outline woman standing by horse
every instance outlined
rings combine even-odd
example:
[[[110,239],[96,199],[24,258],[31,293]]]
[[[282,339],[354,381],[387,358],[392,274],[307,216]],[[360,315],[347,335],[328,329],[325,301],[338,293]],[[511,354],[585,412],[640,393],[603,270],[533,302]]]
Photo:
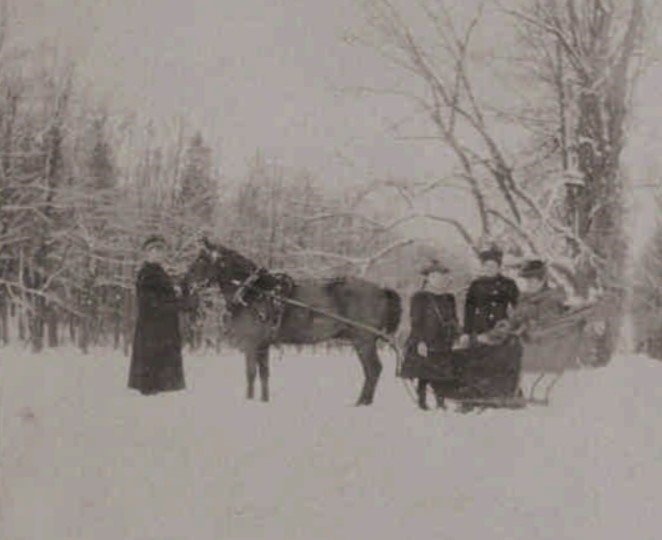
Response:
[[[182,363],[182,344],[179,325],[178,312],[185,307],[182,301],[178,298],[172,280],[163,267],[166,254],[166,243],[164,238],[158,235],[151,235],[143,244],[145,260],[138,274],[136,286],[138,313],[134,336],[128,384],[129,388],[137,390],[145,396],[161,392],[182,390],[186,387]]]

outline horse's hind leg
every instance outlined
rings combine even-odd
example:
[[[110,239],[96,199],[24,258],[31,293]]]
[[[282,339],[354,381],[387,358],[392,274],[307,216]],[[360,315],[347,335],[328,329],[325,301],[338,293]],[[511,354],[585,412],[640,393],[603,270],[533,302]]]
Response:
[[[245,351],[245,361],[247,384],[247,390],[246,397],[250,400],[254,399],[254,391],[255,381],[257,373],[257,355],[256,350],[251,348]]]
[[[382,369],[382,365],[378,357],[375,338],[354,339],[354,346],[362,365],[365,377],[363,387],[360,395],[357,401],[356,405],[370,405],[373,401],[376,388]]]
[[[264,403],[269,401],[269,347],[267,344],[266,346],[259,348],[256,355],[257,362],[261,384],[261,399]]]

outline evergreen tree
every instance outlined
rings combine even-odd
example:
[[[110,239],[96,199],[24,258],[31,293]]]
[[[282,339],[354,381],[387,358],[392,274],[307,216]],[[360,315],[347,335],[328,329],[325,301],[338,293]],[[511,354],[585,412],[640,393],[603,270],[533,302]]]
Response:
[[[92,144],[87,162],[87,167],[90,174],[90,184],[95,188],[101,190],[106,190],[114,188],[117,184],[117,180],[111,147],[107,137],[104,118],[95,118],[92,123],[90,137]]]
[[[180,181],[180,191],[179,198],[180,206],[187,214],[198,216],[202,222],[207,223],[211,220],[217,202],[216,183],[213,173],[212,152],[205,142],[202,136],[198,131],[192,138],[185,155]]]

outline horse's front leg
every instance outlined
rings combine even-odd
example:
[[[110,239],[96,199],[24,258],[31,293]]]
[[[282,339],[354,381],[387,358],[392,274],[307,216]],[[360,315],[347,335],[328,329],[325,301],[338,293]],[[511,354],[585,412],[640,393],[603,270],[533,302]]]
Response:
[[[257,354],[257,364],[258,366],[262,392],[261,399],[264,403],[269,401],[269,346],[266,345],[258,349]]]

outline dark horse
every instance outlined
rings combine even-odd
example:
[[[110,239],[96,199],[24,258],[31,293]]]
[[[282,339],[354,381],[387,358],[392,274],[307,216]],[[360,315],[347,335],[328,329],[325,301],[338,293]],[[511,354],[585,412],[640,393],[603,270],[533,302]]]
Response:
[[[342,339],[351,342],[358,355],[366,378],[356,405],[368,405],[372,403],[382,367],[377,351],[377,335],[365,330],[321,314],[320,310],[375,329],[386,335],[392,335],[397,329],[401,316],[401,299],[396,292],[361,279],[348,277],[294,281],[288,275],[270,273],[239,253],[222,245],[203,239],[201,251],[189,268],[184,279],[184,291],[192,290],[197,286],[219,285],[229,310],[229,329],[234,341],[245,354],[247,382],[247,399],[253,399],[255,378],[259,372],[262,389],[262,401],[269,401],[269,347],[274,344],[312,344],[334,339]],[[313,309],[278,301],[278,295]]]

